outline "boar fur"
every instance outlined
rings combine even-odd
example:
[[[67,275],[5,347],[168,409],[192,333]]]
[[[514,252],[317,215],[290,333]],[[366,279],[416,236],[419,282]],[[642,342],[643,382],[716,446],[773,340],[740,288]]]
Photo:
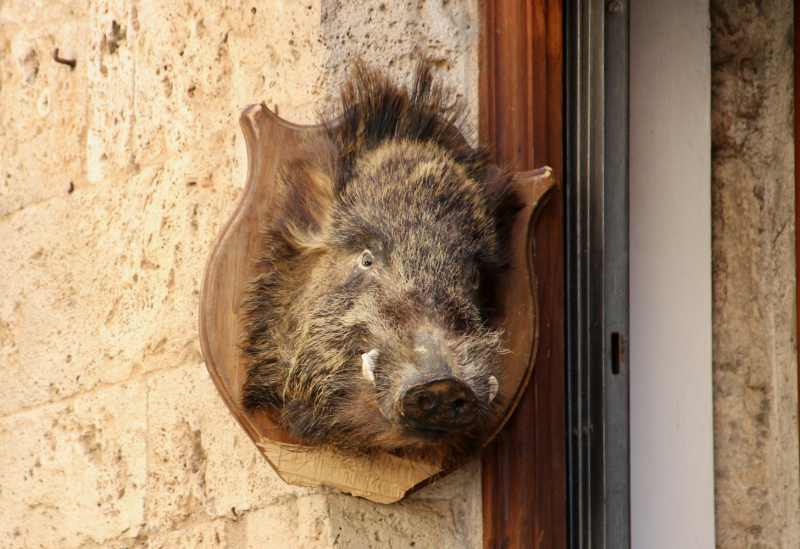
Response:
[[[487,149],[471,147],[459,129],[466,107],[434,78],[431,60],[424,59],[418,64],[411,89],[398,85],[379,72],[357,62],[341,92],[338,118],[309,135],[283,166],[277,182],[275,207],[264,235],[264,251],[257,262],[260,273],[249,286],[247,332],[241,344],[249,365],[241,401],[246,410],[263,410],[302,443],[363,457],[385,452],[408,456],[446,467],[456,465],[482,448],[497,419],[498,357],[503,352],[501,332],[488,326],[496,289],[510,263],[509,230],[520,203],[508,172],[491,163]],[[445,419],[411,421],[398,410],[397,399],[422,369],[419,346],[432,341],[441,367],[475,398],[467,422],[458,422],[458,400]]]

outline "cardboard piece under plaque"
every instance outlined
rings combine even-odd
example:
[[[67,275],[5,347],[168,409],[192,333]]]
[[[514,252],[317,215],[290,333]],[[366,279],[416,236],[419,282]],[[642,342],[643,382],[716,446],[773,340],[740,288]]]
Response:
[[[254,275],[254,261],[261,252],[262,232],[271,216],[274,185],[280,166],[306,132],[320,131],[320,126],[299,126],[281,119],[262,104],[249,106],[240,117],[248,153],[248,173],[245,188],[234,212],[219,234],[206,265],[201,289],[199,323],[201,348],[210,375],[230,411],[282,479],[288,483],[303,486],[326,486],[382,503],[398,501],[410,491],[446,474],[435,466],[383,453],[366,467],[332,452],[301,446],[263,412],[246,412],[240,404],[240,395],[246,376],[246,363],[238,344],[244,328],[244,308],[245,288]],[[493,430],[494,437],[512,413],[532,373],[537,348],[539,323],[532,258],[533,229],[537,211],[555,186],[550,168],[520,173],[514,176],[525,204],[515,220],[512,238],[514,264],[503,280],[500,309],[504,314],[493,322],[504,329],[504,346],[509,352],[501,356],[499,392],[503,397],[500,420]]]

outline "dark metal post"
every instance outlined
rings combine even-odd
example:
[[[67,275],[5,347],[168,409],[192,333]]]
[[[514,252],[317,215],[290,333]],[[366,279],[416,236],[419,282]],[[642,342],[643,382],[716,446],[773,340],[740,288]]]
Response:
[[[566,289],[568,509],[569,547],[573,549],[628,549],[630,545],[629,387],[628,340],[628,45],[629,1],[570,0],[564,4],[565,114],[565,279]]]

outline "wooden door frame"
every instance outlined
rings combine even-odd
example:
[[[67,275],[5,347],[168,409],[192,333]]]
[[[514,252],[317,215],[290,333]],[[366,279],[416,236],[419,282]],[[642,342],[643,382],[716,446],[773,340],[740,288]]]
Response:
[[[540,333],[539,348],[531,380],[514,414],[495,441],[488,447],[483,459],[483,527],[485,548],[565,548],[567,544],[565,425],[565,384],[563,222],[563,195],[556,193],[539,217],[535,231],[534,258],[540,314]],[[480,6],[482,27],[480,54],[480,142],[493,145],[498,162],[520,172],[550,165],[558,182],[562,177],[563,126],[562,107],[562,25],[561,2],[557,0],[482,0]]]
[[[534,256],[541,323],[540,342],[532,379],[513,416],[484,455],[483,482],[484,548],[624,549],[630,546],[630,531],[628,250],[628,70],[629,0],[481,0],[480,95],[480,141],[493,145],[499,162],[520,171],[550,165],[563,188],[544,209],[535,228]]]

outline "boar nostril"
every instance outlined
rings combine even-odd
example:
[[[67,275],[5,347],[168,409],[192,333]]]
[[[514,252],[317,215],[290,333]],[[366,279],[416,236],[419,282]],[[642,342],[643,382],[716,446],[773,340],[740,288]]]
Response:
[[[423,394],[418,397],[417,402],[418,406],[424,410],[430,410],[435,404],[434,400],[428,394]]]

